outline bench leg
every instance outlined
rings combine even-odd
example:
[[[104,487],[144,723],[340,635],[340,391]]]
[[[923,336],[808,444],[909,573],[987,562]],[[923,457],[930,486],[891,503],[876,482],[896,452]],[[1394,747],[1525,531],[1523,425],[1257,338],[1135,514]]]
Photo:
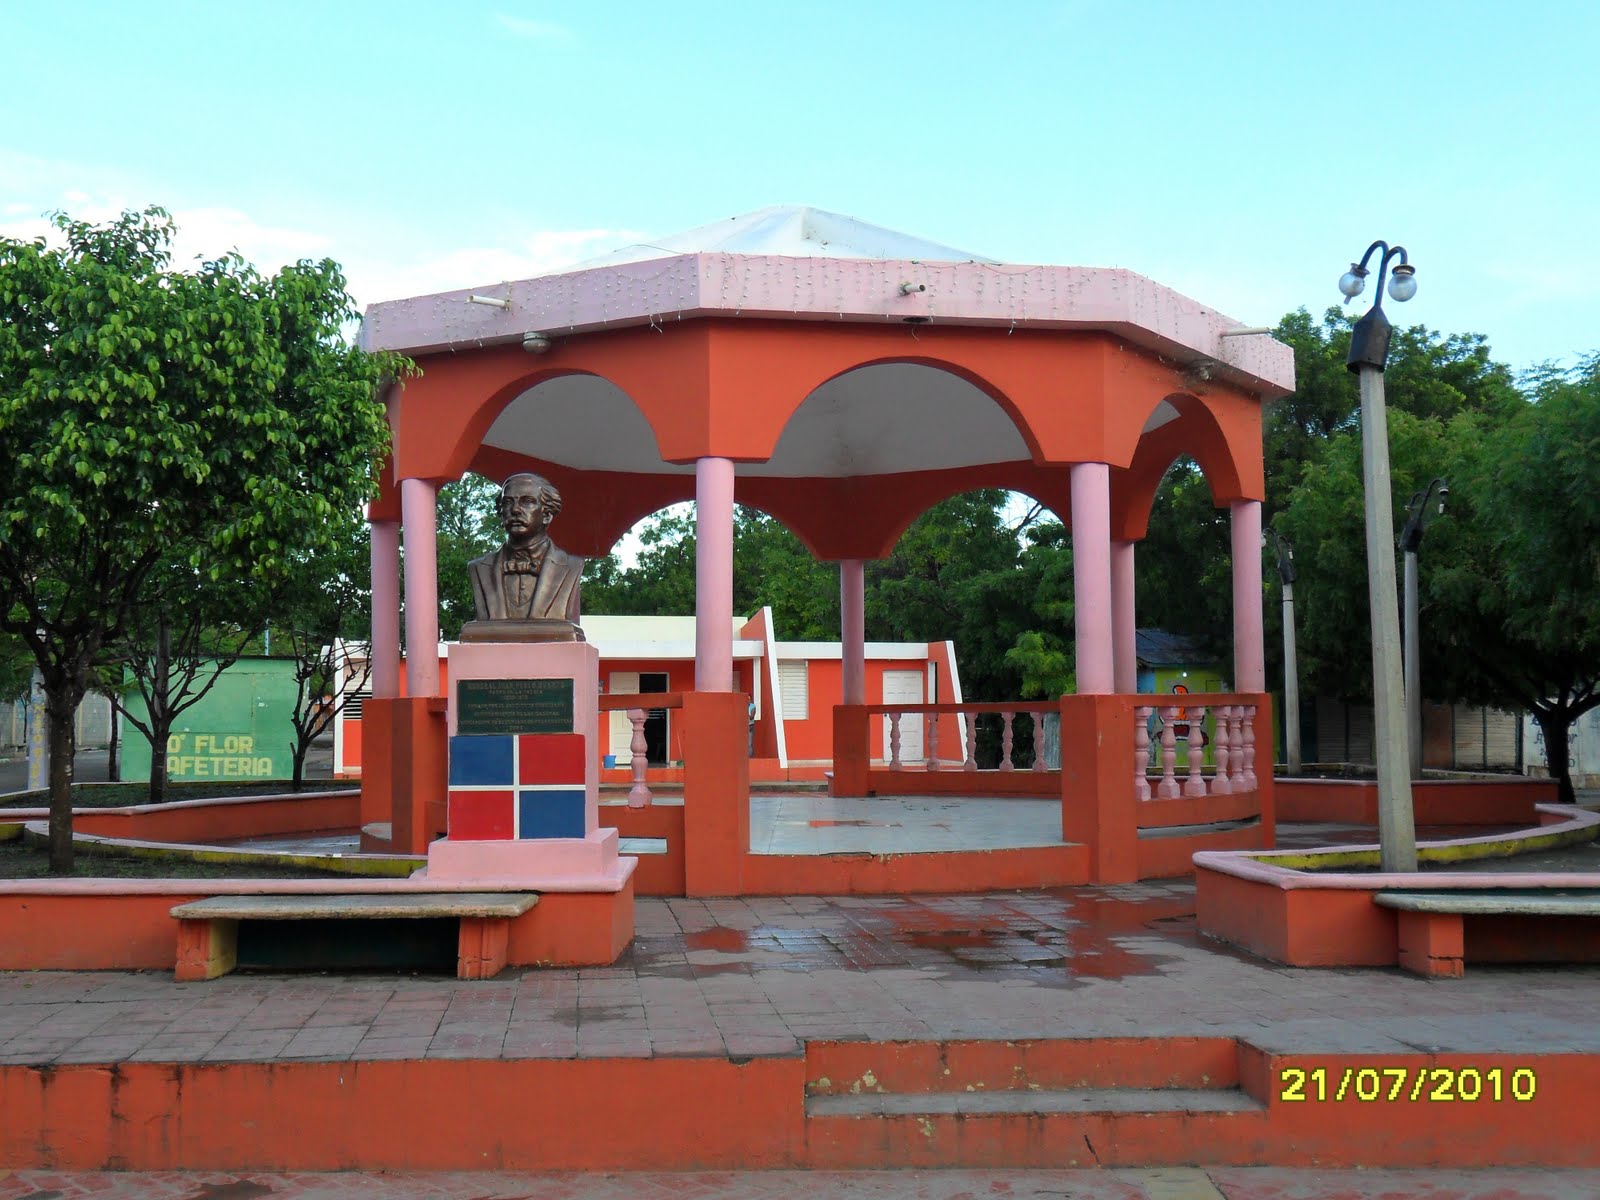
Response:
[[[180,919],[179,924],[175,977],[179,981],[198,981],[214,979],[233,971],[237,964],[237,921],[226,919]]]
[[[484,918],[462,917],[459,924],[458,947],[458,979],[490,979],[506,968],[509,933],[509,920],[505,918]]]
[[[1464,951],[1463,919],[1460,914],[1398,911],[1399,963],[1402,968],[1417,974],[1434,978],[1456,978],[1462,976]]]

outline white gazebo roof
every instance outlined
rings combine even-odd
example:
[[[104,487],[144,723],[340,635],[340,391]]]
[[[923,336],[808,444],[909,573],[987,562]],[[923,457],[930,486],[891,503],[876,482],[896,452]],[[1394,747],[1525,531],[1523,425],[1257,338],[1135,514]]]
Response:
[[[630,245],[563,270],[585,270],[687,255],[712,253],[778,257],[995,263],[991,259],[829,211],[806,206],[772,206],[714,222],[656,240]]]

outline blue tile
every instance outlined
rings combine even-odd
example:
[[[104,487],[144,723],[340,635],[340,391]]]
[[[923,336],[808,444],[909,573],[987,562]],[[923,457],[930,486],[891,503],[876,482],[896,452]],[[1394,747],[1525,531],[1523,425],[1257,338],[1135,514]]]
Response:
[[[454,786],[511,786],[515,783],[514,766],[515,737],[510,735],[458,735],[451,737],[449,753],[449,785]]]
[[[545,838],[582,838],[586,835],[585,825],[586,791],[582,788],[545,790],[519,789],[518,798],[519,818],[518,837],[522,839]]]

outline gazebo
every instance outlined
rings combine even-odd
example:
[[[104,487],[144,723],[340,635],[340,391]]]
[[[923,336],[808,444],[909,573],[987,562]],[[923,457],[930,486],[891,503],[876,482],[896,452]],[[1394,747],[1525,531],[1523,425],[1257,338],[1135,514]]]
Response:
[[[863,573],[931,503],[977,487],[1007,488],[1038,499],[1070,525],[1074,560],[1077,695],[1062,698],[1062,768],[1006,787],[1061,794],[1064,838],[1083,848],[1086,878],[1114,879],[1153,873],[1138,831],[1205,826],[1211,834],[1184,847],[1270,843],[1269,768],[1254,778],[1251,739],[1271,732],[1263,668],[1261,541],[1262,403],[1294,386],[1290,349],[1140,275],[1117,269],[1004,264],[812,208],[768,208],[625,250],[553,275],[373,305],[365,317],[364,344],[411,355],[421,370],[388,396],[394,446],[372,508],[373,660],[363,818],[392,821],[393,847],[417,852],[443,827],[445,736],[437,659],[436,489],[471,469],[494,478],[529,469],[555,482],[565,502],[552,534],[571,553],[604,556],[636,521],[672,502],[696,501],[696,690],[683,696],[688,824],[691,891],[743,891],[752,881],[738,864],[745,702],[732,693],[732,539],[735,502],[770,513],[840,572],[845,703],[835,713],[834,794],[995,787],[994,772],[915,770],[871,765],[869,724],[888,708],[867,703],[863,685]],[[1161,476],[1183,454],[1196,460],[1233,524],[1234,693],[1185,701],[1214,708],[1225,742],[1216,777],[1174,771],[1175,748],[1157,732],[1156,774],[1147,779],[1149,712],[1136,693],[1134,559]],[[926,705],[934,723],[967,738],[977,706]],[[404,541],[405,645],[429,650],[402,658],[398,566]]]

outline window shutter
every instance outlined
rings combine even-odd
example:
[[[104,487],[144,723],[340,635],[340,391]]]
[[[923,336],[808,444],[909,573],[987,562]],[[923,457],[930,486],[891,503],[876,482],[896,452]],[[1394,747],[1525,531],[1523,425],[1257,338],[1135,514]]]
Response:
[[[804,660],[780,660],[778,664],[778,680],[782,699],[783,713],[785,720],[804,720],[809,718],[808,691],[808,662]]]

